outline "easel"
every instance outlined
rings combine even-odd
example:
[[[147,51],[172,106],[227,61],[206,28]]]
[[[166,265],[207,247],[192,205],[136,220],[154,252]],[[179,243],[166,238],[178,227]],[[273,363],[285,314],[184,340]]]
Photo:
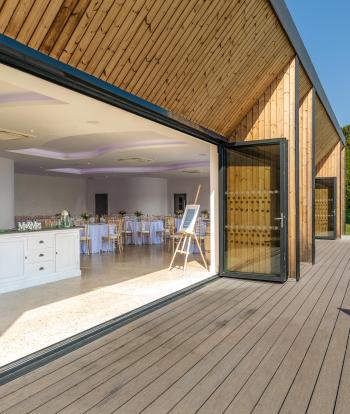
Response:
[[[194,240],[197,246],[205,267],[208,271],[208,267],[199,242],[194,227],[194,231],[188,231],[186,230],[182,232],[181,236],[177,245],[171,261],[170,265],[168,269],[169,271],[173,268],[173,264],[177,254],[185,255],[185,259],[184,263],[183,272],[185,272],[187,265],[188,257],[190,253],[190,248],[192,240]],[[197,204],[198,199],[201,188],[201,184],[199,184],[195,198],[194,203],[192,204]]]

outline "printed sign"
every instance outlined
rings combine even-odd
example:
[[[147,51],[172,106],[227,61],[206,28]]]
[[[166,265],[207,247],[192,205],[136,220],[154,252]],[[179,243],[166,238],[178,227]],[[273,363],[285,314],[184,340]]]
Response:
[[[193,233],[195,228],[195,224],[197,219],[200,207],[200,205],[187,205],[180,225],[179,230],[180,233],[184,232],[187,233]]]
[[[18,231],[33,231],[40,230],[42,229],[42,225],[41,222],[33,221],[28,221],[26,222],[18,222]]]

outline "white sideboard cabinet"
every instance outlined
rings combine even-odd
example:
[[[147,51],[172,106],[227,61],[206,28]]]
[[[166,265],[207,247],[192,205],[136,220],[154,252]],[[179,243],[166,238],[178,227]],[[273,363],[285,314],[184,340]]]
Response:
[[[80,263],[80,229],[65,229],[49,230],[33,232],[17,232],[0,234],[0,293],[3,293],[34,286],[57,281],[62,279],[81,276]]]

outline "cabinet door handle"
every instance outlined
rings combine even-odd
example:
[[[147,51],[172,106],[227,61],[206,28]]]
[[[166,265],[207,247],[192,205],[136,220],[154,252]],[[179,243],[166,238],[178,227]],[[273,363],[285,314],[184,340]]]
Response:
[[[43,257],[45,255],[42,253],[38,255],[40,256],[38,257]]]
[[[39,244],[43,244],[44,242],[45,241],[41,240],[40,239]]]
[[[40,271],[44,270],[44,267],[40,267],[39,270]]]

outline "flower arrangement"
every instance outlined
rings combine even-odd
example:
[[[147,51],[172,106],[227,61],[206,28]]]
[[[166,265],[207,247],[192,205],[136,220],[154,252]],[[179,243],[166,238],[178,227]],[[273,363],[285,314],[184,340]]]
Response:
[[[89,213],[85,211],[86,212],[84,212],[81,214],[81,218],[86,222],[88,221],[90,217]]]
[[[134,214],[137,219],[139,219],[143,216],[143,212],[142,211],[136,210],[134,213]]]
[[[125,209],[121,209],[118,214],[123,218],[125,217],[127,213]]]
[[[179,210],[176,210],[175,214],[177,215],[175,216],[181,217],[183,215],[184,211],[180,209],[178,209]]]
[[[209,214],[208,210],[202,210],[201,212],[201,216],[205,219],[208,219],[209,218]]]

